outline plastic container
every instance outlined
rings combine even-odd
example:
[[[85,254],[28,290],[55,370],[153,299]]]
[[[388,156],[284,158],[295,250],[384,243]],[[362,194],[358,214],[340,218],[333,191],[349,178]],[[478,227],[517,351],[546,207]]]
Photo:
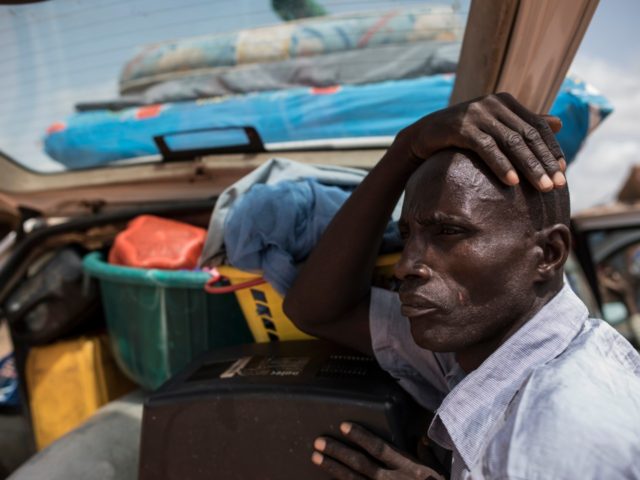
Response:
[[[246,272],[229,266],[221,266],[216,269],[219,275],[213,275],[205,290],[214,296],[222,296],[234,291],[247,323],[256,342],[263,342],[283,340],[301,340],[313,338],[298,329],[283,312],[283,297],[259,274]],[[394,253],[380,256],[377,261],[372,281],[373,285],[388,288],[394,287],[394,266],[401,254]],[[220,286],[214,284],[222,278],[227,279],[232,286]]]
[[[46,346],[32,347],[29,351],[26,366],[26,381],[29,393],[29,401],[35,438],[38,450],[42,449],[63,435],[77,427],[103,405],[136,388],[120,371],[115,364],[105,335],[63,341]]]
[[[130,221],[126,229],[117,235],[113,246],[109,254],[109,263],[125,266],[144,268],[152,268],[172,270],[195,268],[203,247],[207,230],[184,223],[151,215],[141,215]]]
[[[84,257],[83,264],[86,272],[99,280],[106,320],[116,360],[125,373],[138,384],[147,389],[154,389],[180,370],[196,356],[203,352],[220,347],[252,342],[253,338],[234,295],[209,295],[202,289],[211,276],[205,272],[191,271],[173,271],[125,267],[107,264],[100,253],[94,252]]]

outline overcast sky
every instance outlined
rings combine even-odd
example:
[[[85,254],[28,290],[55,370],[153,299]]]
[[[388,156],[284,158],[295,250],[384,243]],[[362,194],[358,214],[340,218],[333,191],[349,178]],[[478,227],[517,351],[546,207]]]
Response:
[[[572,67],[572,71],[593,85],[609,99],[614,107],[614,112],[587,140],[586,144],[573,165],[569,167],[569,183],[572,194],[574,212],[593,205],[607,202],[613,199],[622,182],[626,179],[631,165],[640,162],[640,26],[637,22],[640,17],[640,0],[601,0],[597,10]]]

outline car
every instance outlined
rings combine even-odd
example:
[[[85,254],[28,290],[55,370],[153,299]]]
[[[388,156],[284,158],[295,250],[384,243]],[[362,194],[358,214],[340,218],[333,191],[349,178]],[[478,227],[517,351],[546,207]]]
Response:
[[[637,348],[640,347],[640,325],[638,321],[638,294],[637,287],[638,269],[637,262],[640,243],[640,212],[632,202],[618,202],[606,206],[596,207],[582,211],[573,217],[573,227],[575,234],[576,249],[591,260],[585,274],[598,301],[601,306],[602,318],[611,324]]]
[[[441,6],[411,2],[379,2],[380,11],[367,12],[367,3],[357,4],[358,14],[346,14],[347,7],[331,2],[298,1],[308,19],[281,24],[277,15],[300,15],[276,0],[256,10],[253,2],[237,2],[215,11],[201,4],[162,7],[146,0],[110,5],[57,1],[9,7],[17,26],[7,53],[18,67],[5,85],[7,100],[20,102],[3,125],[15,125],[2,138],[0,161],[0,304],[10,322],[19,377],[26,380],[27,360],[39,343],[48,343],[57,333],[74,334],[87,326],[56,321],[59,331],[38,332],[38,326],[20,324],[26,310],[15,307],[43,264],[67,247],[83,254],[107,249],[132,218],[152,214],[206,228],[217,198],[228,186],[275,156],[285,156],[304,164],[320,164],[368,169],[375,164],[400,128],[430,111],[451,103],[502,90],[510,91],[530,109],[548,111],[554,106],[565,116],[564,147],[570,157],[576,154],[589,129],[611,112],[607,103],[578,80],[564,77],[598,2],[524,4],[519,10],[512,1],[495,10],[464,2]],[[93,478],[134,477],[142,393],[137,392],[108,406],[86,424],[30,460],[12,479],[36,478],[46,471],[49,478]],[[578,248],[567,269],[568,279],[597,316],[601,303],[595,264],[583,236],[591,231],[578,221],[575,230]],[[358,47],[368,55],[363,62],[405,54],[392,65],[428,68],[420,75],[393,68],[371,81],[362,80],[372,70],[368,62],[358,73],[348,69]],[[417,32],[437,32],[418,41],[440,53],[425,67],[406,40]],[[21,381],[22,411],[29,420],[34,391]],[[338,85],[320,75],[331,66],[351,83]],[[36,38],[31,55],[20,55],[25,30]],[[79,307],[79,298],[67,293],[57,297],[66,308]],[[119,79],[119,98],[111,99],[117,72],[127,63]],[[235,74],[236,90],[217,92],[229,79]],[[260,92],[256,82],[269,73],[270,87]],[[192,36],[216,29],[231,33],[208,37]],[[44,281],[44,291],[37,303],[46,305],[50,294]],[[326,9],[336,9],[337,17],[315,16]],[[317,79],[300,76],[301,67],[310,69]],[[63,121],[48,115],[68,115],[75,106],[77,113]],[[49,83],[58,86],[43,96],[39,89]],[[161,41],[132,55],[134,48]],[[568,92],[564,103],[556,99],[558,92]],[[166,41],[176,35],[190,38],[182,41]],[[41,131],[22,129],[20,125],[42,127]],[[104,464],[104,473],[90,470]],[[235,48],[237,57],[224,57]],[[421,102],[408,103],[422,93]],[[170,55],[188,49],[177,59]],[[279,29],[263,26],[278,23]],[[196,92],[206,90],[206,99]]]

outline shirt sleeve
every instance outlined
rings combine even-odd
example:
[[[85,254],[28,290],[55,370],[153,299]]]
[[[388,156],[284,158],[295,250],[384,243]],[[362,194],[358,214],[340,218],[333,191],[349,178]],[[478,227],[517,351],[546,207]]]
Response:
[[[445,354],[435,353],[420,347],[413,340],[408,319],[402,316],[400,310],[401,305],[397,293],[374,287],[372,289],[369,319],[373,350],[376,358],[380,365],[393,376],[406,391],[410,393],[419,404],[432,411],[437,409],[449,390],[446,380],[446,374],[452,369],[455,362],[452,354]]]

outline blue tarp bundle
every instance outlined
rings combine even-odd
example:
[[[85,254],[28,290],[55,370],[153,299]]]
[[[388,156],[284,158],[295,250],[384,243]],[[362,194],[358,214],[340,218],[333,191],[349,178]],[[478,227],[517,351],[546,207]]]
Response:
[[[369,84],[341,86],[329,89],[299,88],[274,92],[249,94],[133,108],[116,112],[105,110],[82,112],[71,116],[65,124],[59,124],[45,137],[45,150],[53,158],[69,168],[80,168],[103,165],[117,160],[159,153],[153,141],[153,136],[198,129],[214,129],[224,127],[254,127],[267,147],[272,143],[339,139],[346,140],[364,137],[392,137],[401,129],[423,116],[446,106],[454,83],[454,76],[447,74]],[[613,110],[607,100],[582,81],[567,77],[550,112],[562,118],[563,128],[557,136],[569,162],[573,159],[590,131]],[[197,147],[203,147],[200,136]]]

